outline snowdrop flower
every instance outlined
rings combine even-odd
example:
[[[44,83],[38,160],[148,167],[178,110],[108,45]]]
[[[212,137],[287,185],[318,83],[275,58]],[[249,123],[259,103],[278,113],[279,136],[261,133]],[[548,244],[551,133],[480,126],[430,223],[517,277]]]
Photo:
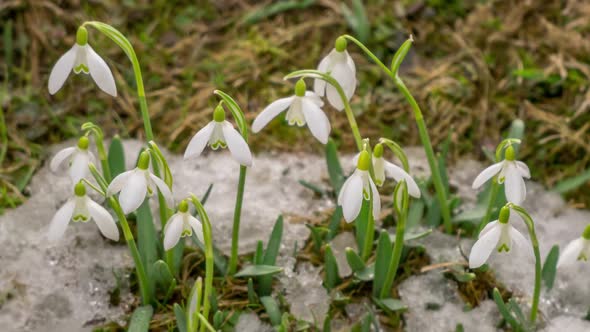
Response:
[[[59,151],[50,162],[50,170],[56,173],[64,161],[68,160],[69,175],[73,182],[76,183],[90,175],[89,164],[94,162],[95,159],[93,154],[88,149],[89,145],[89,141],[88,137],[84,136],[80,138],[76,147],[69,147]]]
[[[156,188],[159,189],[165,199],[168,206],[174,206],[174,200],[170,189],[166,183],[149,171],[150,155],[148,151],[143,151],[140,155],[138,163],[136,168],[132,170],[123,173],[114,178],[108,187],[107,192],[107,196],[112,196],[120,191],[119,202],[125,214],[128,214],[138,209],[145,199],[146,195],[151,196],[156,192]]]
[[[48,232],[48,237],[50,241],[56,241],[62,237],[70,221],[79,222],[87,222],[91,219],[93,219],[101,232],[105,237],[114,241],[118,241],[119,237],[119,232],[112,216],[107,211],[107,210],[86,195],[86,188],[82,182],[78,182],[74,188],[74,197],[70,198],[55,214],[50,224]]]
[[[472,247],[469,258],[469,267],[473,269],[482,266],[488,259],[494,249],[500,252],[510,252],[513,246],[513,242],[519,249],[529,253],[532,257],[532,248],[522,234],[512,226],[509,222],[512,217],[510,212],[510,208],[505,206],[500,210],[499,220],[494,221],[486,225],[484,229],[480,232],[479,238]]]
[[[184,154],[184,160],[194,156],[200,156],[206,146],[209,145],[213,150],[217,150],[219,147],[224,148],[228,147],[232,156],[240,165],[248,166],[252,166],[252,156],[248,145],[240,133],[235,129],[231,123],[225,120],[225,112],[222,106],[218,105],[214,112],[213,121],[212,121],[196,133],[189,143]]]
[[[344,183],[340,191],[338,198],[338,205],[342,206],[344,218],[349,223],[355,220],[361,210],[363,199],[370,200],[372,192],[372,205],[373,215],[376,219],[379,216],[381,208],[380,197],[376,187],[369,173],[370,163],[370,154],[366,151],[362,151],[359,156],[356,169],[353,173]]]
[[[48,87],[50,94],[54,94],[59,91],[72,71],[77,74],[82,73],[90,75],[101,90],[115,97],[117,96],[115,81],[111,72],[107,64],[93,49],[87,42],[88,40],[87,31],[85,27],[80,27],[77,32],[76,40],[76,44],[57,61],[52,70],[49,77]]]
[[[178,208],[178,212],[171,217],[166,224],[164,231],[164,250],[171,250],[179,241],[181,237],[191,236],[193,231],[199,240],[199,241],[204,242],[203,237],[203,231],[201,223],[199,220],[191,215],[188,210],[188,203],[186,200],[182,200],[179,204]]]
[[[294,96],[280,99],[275,101],[269,105],[257,116],[252,125],[253,132],[257,133],[273,119],[287,109],[286,118],[289,125],[296,125],[300,127],[307,125],[314,137],[323,144],[327,143],[331,128],[329,120],[325,113],[322,110],[323,103],[319,97],[314,93],[310,91],[306,91],[306,86],[304,80],[300,79],[296,84]]]
[[[526,188],[524,178],[530,178],[530,171],[526,164],[520,161],[515,161],[515,154],[513,146],[506,147],[505,156],[505,160],[490,166],[482,171],[475,179],[472,186],[474,190],[478,188],[494,176],[498,174],[498,183],[505,183],[505,195],[508,201],[517,205],[519,205],[526,199]]]
[[[356,68],[353,60],[346,50],[347,42],[343,36],[336,39],[334,49],[325,57],[320,62],[317,69],[318,71],[330,74],[341,86],[347,99],[350,100],[356,88]],[[323,80],[319,79],[315,79],[314,84],[314,92],[321,97],[326,96],[330,104],[335,108],[340,111],[344,109],[344,104],[337,91],[333,86],[328,84]]]
[[[587,225],[581,237],[569,243],[566,247],[559,259],[559,262],[557,266],[559,268],[570,265],[578,261],[582,261],[587,262],[590,257],[590,225]]]

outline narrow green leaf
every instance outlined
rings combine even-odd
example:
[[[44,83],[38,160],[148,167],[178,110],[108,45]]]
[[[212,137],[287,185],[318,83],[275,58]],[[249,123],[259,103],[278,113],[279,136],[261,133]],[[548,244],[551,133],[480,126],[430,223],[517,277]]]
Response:
[[[331,184],[334,191],[337,195],[340,191],[341,187],[345,181],[345,177],[339,160],[338,155],[337,148],[335,142],[330,138],[327,143],[325,152],[326,156],[327,166]]]
[[[404,305],[402,301],[398,299],[388,298],[381,299],[375,298],[373,298],[373,301],[381,307],[382,309],[387,310],[391,312],[402,311],[406,310],[409,308],[405,305]]]
[[[326,239],[330,240],[334,238],[339,232],[340,226],[341,221],[343,217],[342,207],[338,206],[334,211],[334,212],[331,217],[329,227],[328,225],[329,232]]]
[[[147,198],[138,209],[136,212],[137,222],[137,235],[138,249],[144,265],[146,268],[148,283],[150,283],[149,290],[153,293],[155,284],[153,274],[154,274],[153,267],[154,263],[158,260],[158,245],[160,242],[157,236],[148,200]]]
[[[208,199],[213,188],[214,183],[211,183],[208,187],[206,191],[201,200],[201,202],[204,206],[205,205]]]
[[[271,266],[275,265],[277,256],[278,256],[283,232],[283,218],[281,214],[275,223],[272,231],[264,254],[263,263],[265,265]],[[263,296],[270,295],[272,291],[272,282],[273,278],[270,274],[269,276],[261,277],[259,279],[259,287],[260,295]]]
[[[508,310],[514,313],[518,322],[523,326],[524,326],[528,325],[528,321],[518,303],[512,298],[510,298],[507,306]]]
[[[128,331],[131,332],[144,332],[149,330],[149,326],[153,313],[153,308],[149,305],[145,305],[147,306],[142,306],[135,309],[132,315],[129,326]]]
[[[273,326],[276,326],[281,324],[281,319],[282,315],[279,307],[277,301],[276,303],[275,299],[270,296],[264,296],[260,298],[260,300],[263,305],[265,309]]]
[[[170,286],[174,280],[174,278],[167,264],[162,260],[157,260],[153,265],[153,277],[155,280],[156,285],[160,286],[162,289],[167,290]]]
[[[542,270],[542,277],[545,284],[548,290],[552,289],[555,280],[558,260],[559,256],[559,245],[554,245],[551,249],[545,260]]]
[[[247,287],[248,292],[248,296],[249,304],[257,304],[258,302],[258,297],[254,289],[253,279],[249,277]]]
[[[351,248],[347,247],[345,250],[346,257],[347,261],[353,272],[357,272],[361,271],[366,268],[365,264],[358,254]]]
[[[370,264],[370,265],[361,270],[354,273],[355,278],[356,278],[362,281],[370,281],[374,280],[375,272],[375,264]]]
[[[316,0],[284,0],[264,5],[263,5],[247,13],[241,20],[240,24],[247,25],[257,23],[265,19],[278,14],[284,12],[296,9],[304,9],[308,7],[316,2]]]
[[[364,241],[366,233],[370,210],[369,207],[370,206],[369,201],[363,199],[361,210],[359,214],[354,223],[356,232],[356,238],[359,252],[362,252],[364,245]]]
[[[329,232],[329,230],[324,227],[319,226],[315,226],[306,224],[306,226],[310,231],[311,236],[313,244],[314,250],[317,253],[319,253],[322,246],[323,246],[324,240],[324,239]]]
[[[406,232],[404,235],[404,242],[410,241],[411,240],[415,240],[423,238],[431,234],[433,229],[429,229],[421,232]],[[395,234],[391,234],[389,235],[391,243],[394,244],[395,242]]]
[[[124,148],[120,138],[117,134],[111,141],[109,146],[108,155],[108,162],[111,173],[111,175],[113,178],[122,173],[125,172],[126,168]]]
[[[309,189],[321,197],[326,196],[326,193],[323,189],[316,185],[311,183],[304,180],[299,180],[298,182],[303,186],[308,189]]]
[[[463,272],[461,273],[453,273],[454,278],[459,282],[464,283],[469,282],[475,279],[476,277],[477,276],[473,273],[469,272]]]
[[[264,255],[263,243],[262,240],[258,240],[260,241],[257,241],[257,246],[254,254],[253,261],[254,265],[262,265],[263,261]]]
[[[409,212],[408,212],[406,228],[409,230],[418,226],[421,222],[424,215],[425,204],[423,200],[412,200],[410,204]]]
[[[235,274],[235,277],[255,277],[268,275],[272,275],[284,271],[281,267],[266,265],[251,265],[242,269],[242,270]]]
[[[521,331],[522,327],[520,326],[516,320],[510,313],[504,302],[500,293],[498,289],[494,287],[493,294],[493,298],[497,306],[500,313],[505,320],[513,329],[517,331]]]
[[[213,318],[213,326],[216,331],[220,329],[223,323],[225,316],[223,312],[221,311],[216,311]]]
[[[381,231],[378,241],[376,258],[375,265],[375,274],[373,282],[373,297],[378,298],[384,283],[385,283],[386,277],[388,270],[389,264],[393,250],[389,235],[387,231]]]
[[[575,176],[559,181],[554,187],[551,191],[556,192],[560,194],[564,194],[574,190],[587,183],[590,179],[590,168]]]
[[[432,200],[428,207],[426,215],[426,225],[430,227],[436,227],[440,225],[442,221],[442,217],[440,207],[438,200]]]
[[[324,270],[325,274],[324,279],[324,286],[329,290],[333,289],[336,285],[340,283],[339,273],[338,266],[330,245],[328,244],[325,249],[324,260]]]
[[[187,332],[187,321],[186,316],[184,311],[178,303],[175,303],[173,307],[174,315],[175,313],[176,322],[176,326],[179,331],[180,332]]]

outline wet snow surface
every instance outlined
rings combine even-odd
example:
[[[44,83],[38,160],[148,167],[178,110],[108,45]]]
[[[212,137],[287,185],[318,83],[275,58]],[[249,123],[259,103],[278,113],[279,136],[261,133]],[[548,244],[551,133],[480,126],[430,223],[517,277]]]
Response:
[[[48,243],[44,236],[49,222],[56,211],[70,195],[71,187],[67,176],[51,173],[46,165],[35,174],[29,188],[32,197],[23,205],[0,216],[0,325],[3,331],[84,331],[108,321],[125,322],[126,314],[134,304],[126,282],[132,261],[124,244],[117,244],[103,238],[93,222],[70,224],[62,241],[55,245]],[[303,246],[310,233],[299,216],[312,217],[319,211],[333,207],[333,203],[317,199],[313,193],[299,184],[298,180],[324,185],[327,175],[323,157],[289,154],[257,155],[253,167],[248,171],[241,229],[240,253],[252,252],[258,240],[266,242],[278,215],[282,213],[286,220],[279,262],[285,268],[274,291],[284,294],[291,306],[291,312],[300,319],[321,323],[330,303],[330,295],[322,288],[322,269],[307,263],[295,264],[292,254],[295,249]],[[405,280],[399,287],[400,298],[410,308],[404,315],[407,331],[453,331],[459,323],[468,331],[496,331],[500,318],[494,303],[488,300],[469,312],[457,292],[457,284],[443,276],[439,268]],[[212,222],[215,243],[224,252],[229,252],[238,167],[225,151],[209,154],[199,159],[187,161],[176,155],[168,155],[175,181],[173,192],[178,200],[191,191],[201,197],[211,182],[215,185],[206,206]],[[559,273],[553,290],[542,294],[540,318],[545,322],[542,331],[590,331],[590,322],[582,319],[590,306],[590,289],[587,276],[590,271],[590,264],[579,264]],[[535,220],[543,258],[554,243],[563,246],[580,235],[584,227],[590,220],[590,212],[569,208],[558,195],[548,192],[539,185],[529,181],[525,206]],[[522,253],[516,252],[510,255],[493,255],[490,264],[498,279],[517,295],[520,303],[529,304],[532,292],[533,260]],[[424,246],[433,263],[464,262],[459,248],[468,253],[473,241],[445,235],[436,231],[427,237],[409,244]],[[470,187],[471,181],[484,165],[474,161],[463,161],[451,169],[452,184],[468,206],[474,202],[475,194]],[[346,306],[347,320],[333,320],[334,330],[347,331],[349,322],[360,317],[372,305],[367,301]],[[344,233],[331,242],[343,276],[349,274],[342,254],[347,246],[355,247],[353,235]],[[414,176],[424,176],[428,168],[420,148],[407,149]],[[270,326],[253,315],[243,315],[238,325],[241,332],[271,330]],[[125,141],[129,168],[141,146],[138,141]],[[121,302],[116,305],[110,304],[109,296],[119,283],[121,290]],[[54,152],[75,142],[68,142],[52,148]],[[351,162],[343,160],[346,169],[350,170]]]

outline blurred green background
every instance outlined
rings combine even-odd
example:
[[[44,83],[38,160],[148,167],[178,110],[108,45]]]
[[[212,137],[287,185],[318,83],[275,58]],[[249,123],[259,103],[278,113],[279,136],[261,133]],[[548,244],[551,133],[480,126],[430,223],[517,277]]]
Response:
[[[54,97],[47,92],[47,78],[53,64],[74,43],[76,28],[85,20],[100,20],[115,26],[132,41],[141,63],[150,111],[158,143],[180,153],[192,135],[209,120],[216,101],[211,92],[218,87],[236,98],[250,120],[271,101],[293,93],[293,85],[281,78],[295,69],[315,68],[319,60],[332,48],[335,37],[348,32],[361,40],[387,64],[396,49],[412,33],[416,43],[403,65],[402,76],[423,109],[434,145],[451,138],[450,163],[464,156],[483,159],[482,147],[493,149],[514,118],[522,118],[526,124],[526,136],[520,158],[532,166],[533,178],[550,187],[560,183],[571,203],[583,208],[590,204],[590,171],[589,97],[590,57],[590,3],[579,1],[547,1],[381,0],[364,1],[302,0],[268,1],[227,0],[215,1],[95,1],[3,0],[0,4],[1,53],[0,83],[0,211],[25,201],[29,179],[48,157],[45,146],[79,135],[80,124],[90,120],[101,125],[108,136],[143,137],[130,62],[112,42],[95,30],[90,30],[89,43],[108,61],[117,81],[119,96],[115,99],[100,91],[85,75],[72,76]],[[348,48],[357,64],[359,85],[352,102],[363,135],[374,140],[382,136],[410,145],[420,144],[410,108],[390,80],[353,45]],[[320,153],[322,148],[306,130],[298,130],[276,120],[250,141],[255,151],[300,151]],[[334,135],[343,150],[354,150],[345,115],[329,109]],[[573,182],[562,182],[580,174]]]

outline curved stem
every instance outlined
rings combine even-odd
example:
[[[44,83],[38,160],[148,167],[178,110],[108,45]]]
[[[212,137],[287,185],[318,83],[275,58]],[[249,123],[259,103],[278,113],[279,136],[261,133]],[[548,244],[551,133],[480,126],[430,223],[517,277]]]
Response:
[[[495,205],[500,186],[495,177],[492,181],[490,195],[488,204],[485,216],[484,217],[479,224],[476,236],[478,235],[489,222],[491,218],[492,212]]]
[[[247,167],[241,165],[240,169],[238,185],[236,201],[235,205],[233,222],[232,233],[232,237],[231,254],[228,267],[227,275],[231,276],[236,272],[238,260],[238,248],[241,213],[244,192]]]

